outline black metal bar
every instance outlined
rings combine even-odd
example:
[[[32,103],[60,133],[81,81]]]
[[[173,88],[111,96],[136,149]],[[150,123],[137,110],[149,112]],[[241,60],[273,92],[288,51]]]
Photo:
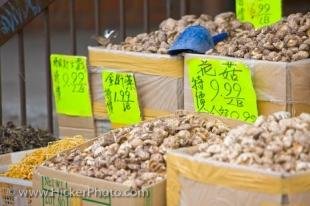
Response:
[[[171,0],[166,0],[166,16],[167,18],[171,17]]]
[[[124,40],[126,36],[126,32],[125,27],[126,27],[125,18],[125,4],[124,0],[119,0],[119,7],[120,23],[120,37],[122,41]]]
[[[187,0],[180,0],[180,15],[182,16],[187,14]]]
[[[70,30],[71,46],[71,54],[75,55],[77,53],[76,40],[76,25],[75,8],[75,0],[69,0],[69,4],[70,22]]]
[[[95,26],[95,34],[98,36],[102,35],[101,34],[101,17],[100,13],[101,15],[100,11],[101,5],[101,0],[94,0],[94,11],[95,11],[94,15],[95,19],[94,18]]]
[[[3,116],[2,109],[2,74],[1,59],[1,47],[0,50],[0,125],[4,124],[3,123],[3,119],[2,114]]]
[[[144,32],[148,33],[149,31],[149,0],[144,0],[143,3],[143,9],[144,7],[143,11],[144,25]]]
[[[25,71],[25,62],[24,51],[24,47],[23,30],[22,30],[18,32],[18,36],[19,60],[19,80],[20,98],[20,105],[21,121],[21,125],[26,125],[27,123],[26,104],[26,90]]]
[[[50,39],[50,27],[49,14],[49,10],[47,7],[44,12],[44,18],[45,38],[45,50],[46,48],[45,56],[45,60],[46,66],[45,64],[46,72],[46,91],[47,111],[47,117],[48,131],[51,133],[53,133],[53,113],[52,94],[51,78],[50,63],[51,44]]]

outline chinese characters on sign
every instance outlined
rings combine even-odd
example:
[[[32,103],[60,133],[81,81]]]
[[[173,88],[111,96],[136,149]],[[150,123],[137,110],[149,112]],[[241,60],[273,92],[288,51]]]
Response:
[[[248,122],[254,122],[256,119],[258,114],[257,109],[256,95],[252,84],[250,71],[248,67],[241,63],[215,59],[204,59],[195,58],[188,60],[187,64],[189,69],[189,79],[194,100],[195,108],[196,112],[207,112],[216,115]]]
[[[256,28],[258,28],[270,25],[275,23],[281,19],[282,17],[282,4],[281,0],[271,0],[273,1],[267,0],[236,0],[236,14],[238,19],[243,22],[248,22],[252,23],[255,27]]]
[[[134,76],[132,73],[124,73],[109,71],[103,71],[102,73],[103,87],[105,102],[110,120],[110,121],[114,123],[129,124],[135,124],[141,122],[141,114],[139,106],[137,91]]]
[[[52,54],[50,58],[51,64],[51,72],[52,76],[54,97],[55,99],[57,111],[58,113],[63,114],[77,116],[83,116],[88,117],[92,116],[91,104],[89,92],[88,73],[87,74],[86,58],[81,56],[72,56]]]

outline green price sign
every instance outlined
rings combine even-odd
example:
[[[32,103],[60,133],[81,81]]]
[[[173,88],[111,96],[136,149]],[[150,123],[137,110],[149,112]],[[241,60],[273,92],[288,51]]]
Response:
[[[256,27],[254,28],[258,28],[270,25],[275,23],[282,19],[282,1],[280,0],[236,0],[236,13],[237,17],[240,21],[253,23],[252,24]]]
[[[187,63],[189,70],[189,78],[196,111],[199,112],[206,112],[215,115],[239,120],[247,122],[253,122],[256,120],[258,113],[257,109],[256,94],[252,83],[250,70],[247,65],[237,62],[214,59],[208,59],[194,58],[188,60]]]
[[[114,123],[127,124],[135,124],[141,122],[141,114],[138,99],[137,91],[134,76],[132,73],[123,73],[111,71],[103,71],[102,73],[103,87],[105,102],[107,109],[110,121]]]
[[[86,57],[80,56],[72,56],[64,55],[52,54],[50,58],[51,64],[51,68],[53,87],[53,91],[56,104],[57,113],[75,116],[83,116],[88,117],[92,116],[91,103],[89,90],[88,75],[86,61]]]

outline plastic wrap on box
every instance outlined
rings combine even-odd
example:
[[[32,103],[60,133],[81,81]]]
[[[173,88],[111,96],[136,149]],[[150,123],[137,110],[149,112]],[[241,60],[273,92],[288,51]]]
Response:
[[[184,65],[184,109],[194,112],[194,108],[192,94],[188,78],[188,67],[186,61],[191,58],[214,58],[232,61],[239,61],[245,63],[250,67],[252,74],[252,78],[258,101],[258,110],[260,115],[267,115],[281,110],[290,112],[295,116],[303,112],[310,112],[310,59],[307,59],[294,62],[275,62],[259,60],[243,59],[236,58],[207,55],[185,54]]]
[[[230,206],[293,206],[310,205],[310,172],[306,172],[294,175],[286,175],[274,172],[269,172],[262,170],[244,166],[235,165],[194,157],[191,155],[199,148],[193,147],[170,152],[167,156],[167,194],[167,206],[203,205]]]
[[[183,109],[183,58],[179,57],[172,57],[168,55],[154,54],[109,50],[98,47],[89,47],[89,68],[93,110],[95,119],[106,119],[108,115],[105,107],[101,76],[103,70],[110,70],[122,72],[130,72],[134,74],[142,116],[144,120],[167,115],[172,113],[179,109]],[[118,127],[123,125],[112,124],[112,127]]]
[[[147,75],[145,74],[135,73],[135,77],[138,95],[139,102],[142,108],[142,113],[146,116],[153,117],[165,115],[172,113],[176,110],[183,107],[180,97],[182,94],[183,79],[168,77]],[[96,69],[90,69],[92,96],[94,111],[95,118],[99,118],[106,117],[107,112],[106,110],[103,91],[102,86],[102,81],[101,74],[103,70],[98,68]]]
[[[130,196],[122,196],[119,194],[129,194],[131,190],[129,187],[119,183],[112,182],[75,173],[70,173],[69,176],[67,172],[53,169],[45,166],[38,166],[34,173],[33,180],[33,189],[42,192],[54,191],[54,194],[48,197],[41,196],[33,198],[33,205],[48,205],[52,202],[56,205],[63,205],[59,203],[63,203],[66,205],[76,205],[91,206],[95,205],[116,206],[149,206],[153,205],[160,206],[165,206],[166,203],[165,194],[166,181],[163,181],[146,188],[147,193],[140,192],[147,195],[143,196],[134,195]],[[84,149],[93,144],[96,139],[93,139],[77,147],[77,148]],[[65,195],[71,191],[81,191],[75,196]],[[74,148],[64,151],[64,153],[69,154]]]

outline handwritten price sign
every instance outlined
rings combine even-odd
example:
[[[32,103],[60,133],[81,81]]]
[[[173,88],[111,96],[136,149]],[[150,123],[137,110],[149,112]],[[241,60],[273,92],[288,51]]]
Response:
[[[237,17],[240,21],[253,23],[252,24],[256,27],[254,28],[258,28],[276,23],[278,21],[282,18],[282,4],[281,0],[271,0],[273,1],[267,0],[236,0],[236,11]]]
[[[105,101],[108,112],[109,117],[111,122],[115,123],[128,124],[135,124],[141,122],[141,114],[139,106],[137,91],[134,76],[132,73],[124,73],[109,71],[103,71],[102,74],[103,86]]]
[[[207,112],[216,115],[239,120],[249,122],[254,122],[256,119],[258,114],[257,110],[256,95],[252,84],[250,70],[246,65],[241,63],[215,59],[206,59],[194,58],[188,60],[187,64],[189,68],[189,76],[196,112]]]
[[[86,57],[79,56],[75,56],[61,55],[54,54],[50,56],[51,64],[51,69],[53,85],[53,90],[56,104],[57,112],[63,114],[77,116],[83,116],[87,117],[92,116],[91,104],[89,91],[88,76],[86,62]]]

